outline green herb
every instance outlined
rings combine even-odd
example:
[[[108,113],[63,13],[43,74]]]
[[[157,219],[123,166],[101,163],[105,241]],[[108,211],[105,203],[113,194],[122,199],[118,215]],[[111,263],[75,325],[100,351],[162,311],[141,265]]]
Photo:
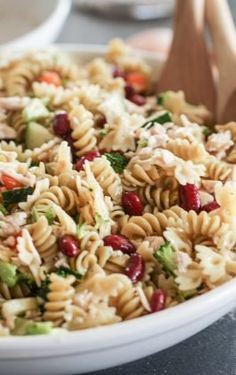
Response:
[[[157,104],[159,105],[163,105],[165,96],[165,93],[162,93],[158,95],[156,99]]]
[[[24,272],[19,272],[17,276],[17,283],[21,283],[21,282],[26,284],[32,293],[32,294],[36,295],[37,293],[38,287],[34,279],[28,274]]]
[[[30,187],[26,187],[28,188],[22,188],[6,191],[5,190],[2,194],[3,198],[3,202],[4,206],[9,206],[7,205],[12,204],[26,201],[29,194],[30,196],[33,192],[33,189]]]
[[[144,123],[142,126],[142,128],[150,129],[151,128],[157,123],[162,125],[168,122],[171,122],[172,120],[172,118],[169,112],[166,112],[161,115]]]
[[[49,225],[52,225],[56,216],[55,212],[54,211],[51,207],[47,206],[37,206],[33,208],[32,213],[32,218],[34,222],[37,222],[40,217],[43,216],[47,219]]]
[[[88,233],[87,225],[84,223],[79,224],[77,226],[76,233],[78,238],[81,239],[87,235]]]
[[[17,267],[14,265],[6,262],[0,261],[0,280],[4,283],[10,288],[15,286],[16,285],[18,280],[17,275]]]
[[[171,242],[166,242],[164,245],[160,246],[160,248],[156,251],[154,255],[157,260],[161,263],[165,271],[171,275],[173,275],[175,274],[175,270],[177,266],[176,252],[175,251],[172,247],[170,243]]]
[[[197,291],[193,289],[194,290],[180,291],[178,292],[178,296],[182,302],[183,301],[190,299],[196,295],[197,293]]]
[[[212,134],[211,128],[210,130],[208,127],[205,127],[205,128],[202,133],[203,133],[204,136],[207,137]]]
[[[77,280],[81,279],[82,277],[82,275],[80,273],[73,270],[67,267],[61,266],[54,272],[58,273],[56,274],[64,278],[65,278],[69,275],[71,275],[75,276]]]
[[[144,138],[142,140],[141,138],[138,142],[138,146],[143,148],[148,146],[148,140]]]
[[[31,161],[30,165],[30,169],[32,167],[38,167],[39,165],[39,161]]]
[[[49,287],[50,283],[49,276],[48,274],[45,279],[42,283],[40,287],[39,286],[35,292],[36,295],[44,299],[45,300],[47,300],[47,295],[49,292]]]
[[[3,215],[7,215],[8,213],[7,209],[4,207],[5,206],[0,203],[0,211]]]
[[[115,172],[120,174],[124,172],[123,171],[128,163],[128,159],[123,155],[117,152],[112,152],[108,153],[105,153],[106,158],[107,158]]]
[[[108,133],[108,129],[103,129],[99,131],[99,134],[101,137],[105,137]]]

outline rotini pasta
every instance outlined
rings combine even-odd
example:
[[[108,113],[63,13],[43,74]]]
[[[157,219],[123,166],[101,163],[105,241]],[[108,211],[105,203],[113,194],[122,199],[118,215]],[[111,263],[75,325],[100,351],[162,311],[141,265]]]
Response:
[[[216,126],[212,132],[206,125],[212,114],[203,106],[187,103],[183,92],[156,93],[151,68],[120,40],[113,40],[105,55],[77,65],[61,53],[49,51],[29,53],[0,69],[0,123],[0,336],[50,333],[59,327],[71,331],[112,324],[146,315],[176,305],[225,283],[236,275],[236,181],[235,122]]]

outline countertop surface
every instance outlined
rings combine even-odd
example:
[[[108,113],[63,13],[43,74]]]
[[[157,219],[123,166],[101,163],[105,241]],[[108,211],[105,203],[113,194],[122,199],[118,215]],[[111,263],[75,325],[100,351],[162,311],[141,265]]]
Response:
[[[89,374],[91,375],[236,375],[236,312],[229,314],[208,328],[191,338],[173,347],[159,353],[131,363],[110,369]],[[126,20],[117,20],[99,17],[81,12],[74,6],[68,19],[58,39],[58,42],[69,43],[96,43],[103,44],[108,42],[112,38],[117,36],[125,38],[140,30],[149,28],[170,26],[172,20],[166,19],[159,21],[149,21],[141,22]],[[236,0],[229,0],[235,17],[236,19]]]

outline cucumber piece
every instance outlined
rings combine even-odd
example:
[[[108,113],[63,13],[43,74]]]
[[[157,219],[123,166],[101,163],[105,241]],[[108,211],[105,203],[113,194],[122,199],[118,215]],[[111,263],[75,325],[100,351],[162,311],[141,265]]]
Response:
[[[53,328],[53,326],[51,322],[36,322],[22,318],[16,318],[15,322],[15,326],[13,330],[12,329],[12,334],[18,336],[33,335],[37,335],[48,334],[52,332]]]
[[[35,122],[31,122],[27,124],[25,136],[25,142],[26,148],[33,149],[37,147],[39,147],[46,142],[54,138],[53,134],[50,133],[48,129],[47,129],[41,125]]]
[[[26,201],[27,200],[27,196],[32,194],[33,193],[33,189],[30,187],[26,187],[28,188],[23,188],[6,191],[5,191],[2,193],[3,201],[4,206],[8,206],[9,204],[13,204]]]
[[[27,104],[23,111],[22,115],[25,122],[27,122],[34,121],[39,119],[46,118],[49,116],[49,112],[44,103],[39,99],[35,98],[36,99],[32,99],[29,104]]]

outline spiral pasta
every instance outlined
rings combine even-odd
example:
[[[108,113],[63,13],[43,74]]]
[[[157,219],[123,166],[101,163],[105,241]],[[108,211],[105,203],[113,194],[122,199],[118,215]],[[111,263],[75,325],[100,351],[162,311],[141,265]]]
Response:
[[[27,285],[24,283],[19,284],[14,287],[11,288],[5,283],[0,282],[0,294],[6,299],[4,300],[9,300],[17,298],[23,298],[29,296],[31,292]]]
[[[93,172],[96,179],[103,189],[105,194],[111,196],[112,199],[116,202],[120,202],[121,197],[122,189],[121,181],[119,177],[114,171],[106,157],[102,157],[94,160],[91,167],[92,171]]]
[[[190,143],[188,140],[184,139],[178,139],[174,140],[170,140],[166,145],[167,150],[171,151],[174,154],[182,159],[187,160],[191,160],[195,163],[200,163],[204,161],[204,159],[208,158],[209,156],[204,147],[203,144],[194,142],[196,143]]]
[[[5,77],[5,83],[7,94],[10,96],[18,95],[23,97],[30,89],[30,85],[36,80],[39,75],[45,71],[52,71],[56,72],[60,75],[62,79],[75,79],[77,76],[77,67],[73,65],[63,56],[52,54],[47,55],[47,57],[38,55],[29,54],[24,58],[17,63],[13,67]]]
[[[178,204],[179,202],[179,195],[177,190],[165,189],[166,188],[157,187],[150,185],[148,185],[143,188],[140,188],[138,191],[144,202],[147,202],[152,207],[156,208],[160,211],[167,209]]]
[[[168,223],[171,217],[174,222],[178,223],[179,219],[179,215],[183,215],[185,218],[184,210],[177,206],[162,212],[155,215],[146,212],[143,216],[134,216],[129,219],[124,225],[121,229],[121,233],[129,238],[134,239],[144,238],[150,236],[157,235],[157,236],[161,235],[163,231],[168,225]]]
[[[94,134],[94,123],[92,114],[88,111],[81,105],[79,105],[74,107],[70,114],[71,118],[72,136],[73,140],[74,140],[73,144],[75,148],[75,152],[77,156],[81,156],[92,150],[95,146],[97,142]]]
[[[232,179],[233,169],[231,165],[217,159],[213,157],[210,157],[205,163],[206,169],[205,176],[210,179],[212,180],[216,180],[225,181]]]
[[[62,322],[65,320],[65,316],[66,308],[71,304],[74,293],[74,289],[72,285],[76,279],[72,276],[65,278],[61,277],[53,273],[50,277],[49,290],[47,297],[47,301],[44,306],[45,310],[43,317],[45,321],[52,321],[54,325],[58,326]]]
[[[61,207],[67,212],[75,212],[77,208],[78,202],[77,196],[75,192],[66,186],[51,186],[48,191],[43,192],[38,199],[34,202],[34,206],[41,206],[48,205],[49,201],[53,202]]]
[[[60,52],[46,51],[24,54],[0,67],[0,202],[0,336],[22,334],[55,333],[60,328],[71,331],[121,322],[174,306],[217,287],[236,276],[236,179],[235,148],[236,134],[234,122],[209,129],[207,125],[211,115],[205,106],[187,103],[183,92],[169,91],[156,95],[155,75],[146,63],[120,40],[114,40],[104,55],[76,65]]]
[[[40,216],[42,217],[39,217],[38,221],[33,224],[31,224],[29,228],[29,232],[30,232],[34,243],[40,255],[45,262],[46,265],[51,266],[52,266],[53,260],[58,252],[57,247],[57,239],[53,232],[53,228],[49,225],[47,220],[45,216]]]

